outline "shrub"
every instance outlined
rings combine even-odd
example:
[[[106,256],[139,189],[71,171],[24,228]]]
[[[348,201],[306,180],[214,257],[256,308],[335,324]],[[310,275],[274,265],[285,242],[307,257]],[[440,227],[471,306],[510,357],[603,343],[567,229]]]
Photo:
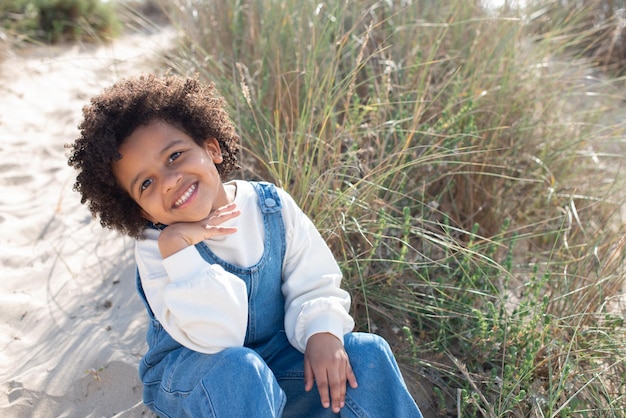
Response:
[[[120,26],[111,3],[98,0],[9,0],[0,6],[2,19],[0,23],[5,29],[25,39],[50,42],[104,39],[111,39],[119,32]]]

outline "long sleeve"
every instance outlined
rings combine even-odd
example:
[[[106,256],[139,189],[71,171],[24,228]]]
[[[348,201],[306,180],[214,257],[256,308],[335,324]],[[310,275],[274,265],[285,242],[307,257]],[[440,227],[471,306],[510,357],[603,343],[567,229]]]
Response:
[[[340,287],[342,275],[338,265],[330,250],[314,225],[286,192],[280,190],[280,196],[283,203],[283,217],[285,225],[287,246],[283,269],[283,282],[282,289],[285,296],[285,328],[290,344],[304,353],[309,336],[321,332],[330,332],[343,342],[343,336],[354,328],[354,319],[349,315],[350,295]]]
[[[193,245],[165,259],[161,259],[158,249],[158,235],[157,231],[147,231],[147,239],[137,242],[135,254],[145,293],[156,317],[168,333],[181,344],[193,350],[205,353],[216,353],[226,348],[242,346],[245,338],[248,310],[246,285],[239,277],[225,271],[221,266],[206,263]]]

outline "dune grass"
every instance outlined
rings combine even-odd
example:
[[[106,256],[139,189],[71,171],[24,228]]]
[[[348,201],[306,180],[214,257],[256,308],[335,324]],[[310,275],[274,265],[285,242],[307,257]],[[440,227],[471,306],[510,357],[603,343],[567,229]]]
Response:
[[[383,334],[393,346],[409,386],[427,416],[545,417],[626,417],[626,328],[624,323],[625,187],[621,65],[622,16],[614,2],[531,1],[528,10],[482,10],[474,0],[335,1],[269,0],[158,0],[172,23],[180,29],[179,44],[166,61],[172,70],[214,82],[227,100],[245,145],[243,177],[270,180],[286,188],[321,230],[345,272],[344,286],[352,295],[357,329]],[[4,14],[14,25],[22,14]]]
[[[65,41],[80,41],[111,40],[120,32],[121,26],[116,14],[113,2],[98,0],[4,0],[0,5],[0,33],[4,32],[6,37],[10,37],[21,42],[34,42],[55,43]],[[13,44],[19,45],[18,41]]]
[[[230,104],[245,145],[243,176],[274,181],[288,190],[319,227],[343,267],[358,329],[381,333],[392,343],[409,385],[430,416],[626,416],[626,336],[624,324],[624,234],[623,115],[619,114],[620,82],[599,73],[599,54],[586,54],[576,22],[589,22],[591,11],[569,3],[558,11],[544,9],[493,11],[479,9],[474,1],[365,1],[188,0],[163,3],[171,21],[181,29],[180,45],[167,62],[176,71],[214,82]]]

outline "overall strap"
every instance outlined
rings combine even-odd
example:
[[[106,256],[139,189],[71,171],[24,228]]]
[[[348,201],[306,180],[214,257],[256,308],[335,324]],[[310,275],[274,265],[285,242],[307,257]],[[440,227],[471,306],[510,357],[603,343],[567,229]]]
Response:
[[[273,184],[266,182],[250,182],[255,189],[259,197],[259,203],[262,213],[271,213],[280,212],[282,205],[275,186]]]
[[[137,291],[145,306],[151,319],[155,319],[154,313],[153,312],[147,300],[141,281],[141,279],[138,268],[136,270],[136,285]]]

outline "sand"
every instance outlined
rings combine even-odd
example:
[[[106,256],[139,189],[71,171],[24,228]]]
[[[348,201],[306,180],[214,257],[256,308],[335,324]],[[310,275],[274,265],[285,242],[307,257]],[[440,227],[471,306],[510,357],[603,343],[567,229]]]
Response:
[[[64,144],[75,140],[82,108],[90,98],[121,77],[155,68],[159,49],[173,37],[170,29],[157,32],[126,34],[110,45],[67,45],[51,47],[31,47],[6,54],[0,65],[0,363],[0,417],[154,417],[141,403],[141,384],[137,375],[137,364],[145,348],[146,313],[135,291],[132,240],[103,229],[80,203],[80,196],[72,190],[75,173],[67,164]]]

